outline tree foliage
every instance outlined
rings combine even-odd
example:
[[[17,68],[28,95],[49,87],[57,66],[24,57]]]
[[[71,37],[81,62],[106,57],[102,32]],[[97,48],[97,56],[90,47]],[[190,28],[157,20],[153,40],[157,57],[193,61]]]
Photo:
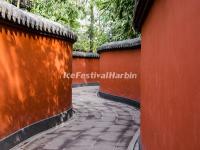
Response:
[[[8,2],[18,7],[19,8],[27,10],[30,10],[32,6],[32,0],[5,0]]]
[[[79,38],[77,42],[74,47],[75,49],[88,50],[94,50],[101,45],[106,42],[114,41],[118,40],[122,40],[135,37],[137,36],[133,29],[132,22],[134,5],[136,0],[6,0],[17,6],[17,2],[19,5],[19,7],[36,14],[40,15],[67,26],[70,26],[74,32],[76,32]]]
[[[135,2],[135,0],[97,0],[97,4],[101,12],[101,18],[104,25],[110,27],[108,30],[109,30],[110,38],[111,41],[116,40],[121,40],[136,37],[137,35],[134,30],[133,27],[133,13]]]
[[[78,28],[79,26],[78,20],[76,19],[80,18],[84,11],[84,7],[81,6],[81,4],[74,0],[33,0],[33,6],[31,10],[33,13],[41,15],[52,20],[69,26],[74,29]]]

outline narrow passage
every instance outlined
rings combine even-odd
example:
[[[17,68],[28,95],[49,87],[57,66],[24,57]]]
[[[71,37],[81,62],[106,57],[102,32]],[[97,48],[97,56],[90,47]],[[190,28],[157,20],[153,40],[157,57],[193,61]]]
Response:
[[[135,108],[131,106],[124,104],[104,99],[97,96],[99,86],[89,86],[85,87],[73,88],[73,105],[75,112],[74,116],[68,121],[54,128],[44,132],[29,139],[14,148],[14,150],[126,150],[134,134],[139,127],[140,123],[140,112]]]

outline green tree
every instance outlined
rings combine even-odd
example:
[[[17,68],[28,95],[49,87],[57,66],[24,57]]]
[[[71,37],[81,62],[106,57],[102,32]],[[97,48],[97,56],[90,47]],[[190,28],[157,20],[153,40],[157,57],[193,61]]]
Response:
[[[71,28],[78,36],[78,41],[74,44],[74,49],[79,49],[87,51],[91,50],[95,51],[96,48],[107,42],[132,38],[138,36],[138,34],[134,32],[132,23],[133,21],[133,12],[134,8],[135,0],[6,0],[9,2],[21,8],[60,23]]]
[[[135,2],[135,0],[97,0],[97,3],[99,8],[101,12],[102,17],[101,20],[105,25],[111,27],[108,30],[110,38],[111,41],[116,40],[121,40],[138,36],[136,32],[134,31],[133,26],[133,13]]]
[[[32,6],[32,0],[5,0],[8,2],[18,7],[19,8],[27,10],[30,10]]]
[[[33,6],[31,10],[33,13],[41,15],[52,20],[71,27],[76,30],[79,26],[78,18],[81,16],[84,10],[84,6],[83,8],[80,3],[76,2],[79,0],[33,0]]]
[[[89,32],[90,46],[90,50],[93,50],[94,48],[94,26],[95,22],[94,18],[95,20],[94,15],[94,0],[90,0],[90,23]]]

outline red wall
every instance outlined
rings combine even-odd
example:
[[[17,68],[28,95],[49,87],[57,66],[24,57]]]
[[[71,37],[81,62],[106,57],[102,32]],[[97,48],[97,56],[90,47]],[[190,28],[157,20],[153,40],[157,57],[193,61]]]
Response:
[[[91,74],[93,72],[99,73],[99,58],[84,58],[74,57],[72,63],[73,61],[72,67],[73,65],[72,70],[72,72],[75,73],[82,72],[80,73]],[[73,84],[91,83],[95,83],[99,82],[99,79],[97,78],[91,78],[87,79],[89,78],[85,78],[77,77],[79,78],[75,78],[71,81],[73,81]]]
[[[200,98],[200,19],[200,0],[181,0],[183,1],[169,0],[165,1],[161,0],[156,0],[142,28],[142,54],[141,56],[142,60],[141,101],[141,119],[142,145],[144,150],[199,150],[200,148]]]
[[[0,24],[0,95],[0,139],[24,127],[40,120],[62,112],[71,107],[71,80],[67,79],[63,79],[64,72],[71,72],[72,68],[71,55],[72,44],[66,41],[40,35],[31,34],[21,30]]]
[[[102,74],[108,72],[124,73],[127,72],[137,73],[137,79],[100,79],[100,92],[116,96],[118,96],[134,100],[139,100],[140,98],[140,49],[135,49],[137,50],[121,50],[102,52],[100,55],[100,73]]]

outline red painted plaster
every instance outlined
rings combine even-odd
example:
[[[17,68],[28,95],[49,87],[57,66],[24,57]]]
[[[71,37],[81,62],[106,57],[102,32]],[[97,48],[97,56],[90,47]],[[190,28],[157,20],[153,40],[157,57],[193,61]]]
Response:
[[[142,50],[141,59],[142,57],[141,86],[142,91],[141,94],[141,122],[142,144],[144,150],[200,150],[200,132],[199,128],[200,124],[200,76],[199,78],[200,70],[200,28],[200,17],[199,13],[200,9],[200,0],[181,0],[183,1],[169,0],[165,1],[161,0],[156,0],[142,28]]]
[[[82,58],[74,57],[73,59],[72,72],[75,74],[80,72],[82,74],[91,74],[92,72],[97,73],[99,73],[99,58]],[[75,78],[71,81],[73,81],[73,84],[77,84],[90,83],[98,83],[99,81],[99,79],[97,78],[81,78],[80,76],[77,78]]]
[[[32,34],[26,32],[18,29],[0,24],[0,95],[0,139],[26,126],[43,119],[47,118],[64,111],[71,107],[71,79],[63,79],[64,72],[71,72],[72,68],[71,55],[72,43],[50,37]]]
[[[122,97],[134,100],[139,100],[140,98],[140,49],[135,49],[137,50],[121,50],[102,52],[100,55],[100,73],[103,74],[107,72],[126,73],[124,72],[130,73],[130,72],[138,74],[136,79],[100,79],[100,90],[101,92],[116,96]]]

